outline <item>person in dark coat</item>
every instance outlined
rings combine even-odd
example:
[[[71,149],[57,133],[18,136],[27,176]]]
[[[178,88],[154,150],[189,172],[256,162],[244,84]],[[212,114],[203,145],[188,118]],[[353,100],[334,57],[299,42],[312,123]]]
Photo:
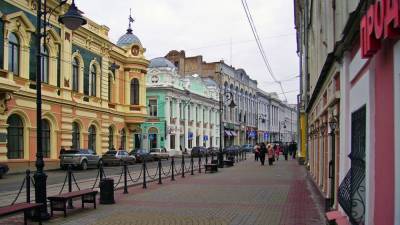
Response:
[[[283,154],[286,161],[288,160],[289,146],[290,145],[286,144],[283,146]]]
[[[266,152],[267,152],[266,145],[263,143],[262,142],[260,149],[260,153],[258,154],[260,154],[259,158],[260,156],[261,165],[263,166],[265,162]]]

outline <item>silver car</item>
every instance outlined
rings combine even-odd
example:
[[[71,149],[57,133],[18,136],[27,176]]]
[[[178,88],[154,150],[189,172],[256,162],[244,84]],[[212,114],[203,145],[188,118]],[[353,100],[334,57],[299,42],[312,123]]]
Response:
[[[97,167],[102,163],[101,159],[93,150],[89,149],[80,149],[78,150],[71,150],[63,152],[64,153],[60,155],[60,168],[65,169],[70,165],[74,167],[78,167],[82,169],[82,170],[86,170],[89,167]]]

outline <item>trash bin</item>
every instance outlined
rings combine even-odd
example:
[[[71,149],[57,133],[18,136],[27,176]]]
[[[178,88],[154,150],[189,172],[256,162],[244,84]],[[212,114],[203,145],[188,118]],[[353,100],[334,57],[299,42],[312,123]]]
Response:
[[[105,178],[100,181],[100,204],[113,204],[115,203],[114,196],[114,180],[110,178]]]

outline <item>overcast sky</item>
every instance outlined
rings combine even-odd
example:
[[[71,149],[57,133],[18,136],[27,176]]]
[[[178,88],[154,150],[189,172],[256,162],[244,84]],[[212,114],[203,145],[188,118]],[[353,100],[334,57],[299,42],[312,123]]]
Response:
[[[258,81],[258,87],[265,91],[281,93],[279,86],[274,83],[264,64],[260,55],[240,0],[76,0],[77,7],[84,12],[86,16],[100,24],[104,24],[110,28],[110,38],[115,43],[121,35],[125,34],[128,24],[129,8],[132,8],[132,15],[135,20],[133,24],[133,33],[137,35],[146,49],[146,57],[150,59],[166,55],[171,50],[185,50],[186,56],[203,55],[203,59],[208,62],[223,60],[236,68],[243,68],[254,79]],[[298,75],[298,58],[296,54],[296,48],[293,12],[293,0],[246,0],[251,12],[262,43],[271,65],[273,71],[278,80],[282,80],[289,103],[296,103],[296,97],[298,93],[298,79],[294,78]],[[283,94],[279,95],[283,100]]]

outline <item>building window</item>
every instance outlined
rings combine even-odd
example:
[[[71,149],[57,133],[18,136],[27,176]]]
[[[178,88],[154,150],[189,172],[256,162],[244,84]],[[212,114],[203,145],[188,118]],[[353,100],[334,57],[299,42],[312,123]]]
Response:
[[[109,136],[108,143],[108,148],[109,150],[114,149],[114,143],[113,145],[114,141],[114,131],[112,127],[110,126],[108,129],[109,134],[108,138]]]
[[[50,158],[50,148],[51,150],[50,141],[50,128],[48,120],[43,119],[42,122],[42,138],[43,156],[45,158]]]
[[[48,84],[49,82],[49,57],[48,50],[46,46],[41,46],[41,81]]]
[[[133,79],[132,79],[131,83],[131,87],[130,104],[133,105],[139,105],[139,80],[135,78]]]
[[[175,135],[170,135],[170,149],[175,149]]]
[[[141,146],[141,134],[139,133],[135,133],[134,136],[134,145],[135,149],[139,149]]]
[[[20,46],[19,41],[17,37],[14,33],[10,33],[9,38],[9,47],[8,66],[8,70],[14,74],[14,75],[18,75],[19,73],[19,52]]]
[[[157,100],[155,99],[150,99],[149,102],[149,115],[155,117],[157,117]]]
[[[79,90],[79,62],[77,58],[75,57],[72,62],[72,90],[78,92]]]
[[[151,129],[150,127],[148,131],[149,135],[149,144],[150,148],[157,148],[158,146],[158,142],[157,138],[158,130],[156,128],[152,127]]]
[[[15,114],[13,114],[8,118],[7,122],[8,126],[7,131],[7,155],[8,159],[20,159],[24,158],[24,126],[21,117]]]
[[[79,149],[80,147],[80,129],[78,123],[74,122],[72,125],[72,149]]]
[[[92,66],[90,74],[90,95],[92,96],[96,96],[96,78],[97,70],[95,65],[92,65]]]
[[[94,125],[92,125],[89,127],[88,134],[89,132],[88,136],[89,134],[88,141],[88,148],[94,151],[95,153],[96,149],[96,129]]]
[[[112,102],[112,81],[113,77],[112,74],[109,74],[108,79],[108,101],[111,102]]]
[[[121,149],[125,150],[126,148],[126,133],[124,129],[121,129],[120,134],[121,138],[120,149]]]

